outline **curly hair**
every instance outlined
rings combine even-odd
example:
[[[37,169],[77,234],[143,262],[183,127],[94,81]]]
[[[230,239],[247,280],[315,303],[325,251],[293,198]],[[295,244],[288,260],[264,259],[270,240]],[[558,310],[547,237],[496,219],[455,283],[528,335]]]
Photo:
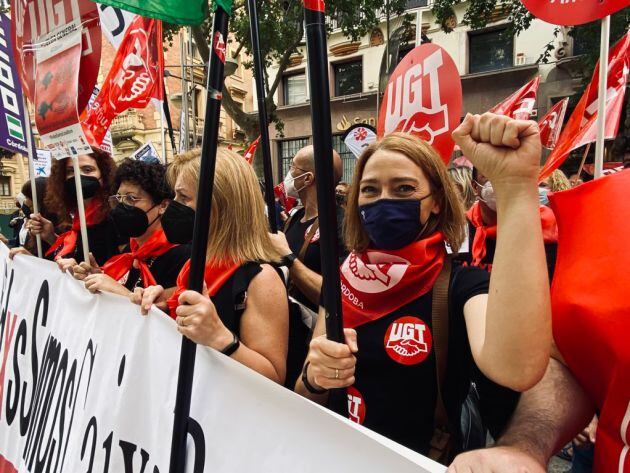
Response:
[[[114,182],[114,190],[118,189],[122,182],[129,182],[137,185],[150,195],[153,203],[157,204],[166,199],[171,199],[175,196],[172,189],[166,181],[166,167],[158,162],[145,162],[127,158],[120,163],[117,169]]]
[[[70,223],[70,212],[76,209],[76,202],[74,198],[67,196],[65,191],[66,171],[66,161],[65,160],[53,160],[50,175],[47,182],[44,203],[48,210],[58,216],[59,220],[59,224]],[[112,192],[112,186],[116,167],[116,163],[110,154],[103,151],[96,147],[92,147],[92,152],[88,156],[95,160],[101,174],[101,180],[102,184],[94,198],[102,203],[101,206],[105,214],[110,210],[107,201]]]
[[[570,182],[562,170],[558,169],[554,170],[547,179],[547,183],[550,191],[555,192],[567,190],[571,188]]]

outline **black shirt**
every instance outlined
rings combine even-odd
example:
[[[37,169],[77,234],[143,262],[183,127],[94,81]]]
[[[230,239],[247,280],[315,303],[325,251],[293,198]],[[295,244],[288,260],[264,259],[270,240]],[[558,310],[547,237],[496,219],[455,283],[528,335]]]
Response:
[[[89,250],[94,256],[99,266],[103,265],[113,256],[119,253],[119,243],[120,239],[110,218],[108,216],[100,223],[93,225],[87,227]],[[62,257],[67,258],[73,258],[78,262],[83,262],[82,238],[81,231],[78,231],[78,235],[74,251]],[[61,245],[54,253],[48,256],[48,258],[54,260],[62,249]]]
[[[187,260],[190,259],[191,245],[187,244],[185,245],[178,245],[170,249],[158,257],[150,258],[146,262],[157,284],[165,288],[175,287],[178,275]],[[135,287],[143,287],[140,270],[132,267],[128,274],[122,278],[125,282],[121,281],[128,290],[133,291]],[[126,248],[123,252],[129,252],[130,248]]]
[[[300,221],[304,217],[305,209],[300,207],[290,219],[288,226],[285,230],[285,234],[290,248],[293,253],[298,256],[308,234],[317,217],[304,222]],[[312,238],[306,250],[304,257],[301,261],[306,267],[318,274],[321,274],[321,256],[319,240],[320,236],[319,230],[317,230]],[[341,264],[347,255],[343,242],[342,228],[343,220],[343,211],[341,207],[337,207],[337,217],[340,263]],[[304,294],[294,287],[290,294],[298,301],[317,313],[317,305],[312,303]]]
[[[420,453],[427,454],[434,427],[434,417],[437,395],[437,383],[436,364],[432,335],[432,291],[386,316],[357,327],[358,347],[355,384],[348,389],[348,409],[350,418],[379,433]],[[474,268],[453,267],[449,287],[449,336],[447,380],[444,397],[453,399],[453,406],[460,406],[463,391],[470,379],[469,368],[472,360],[462,308],[471,297],[488,292],[489,278],[487,272]]]

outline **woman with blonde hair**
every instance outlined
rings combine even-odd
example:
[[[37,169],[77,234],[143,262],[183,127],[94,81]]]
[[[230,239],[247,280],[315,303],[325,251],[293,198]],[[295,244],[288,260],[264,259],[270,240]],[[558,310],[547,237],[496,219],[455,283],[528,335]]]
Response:
[[[264,211],[264,204],[253,169],[243,158],[231,151],[220,149],[217,154],[206,261],[204,294],[186,290],[190,265],[186,264],[179,275],[176,288],[173,293],[167,293],[160,285],[143,289],[137,288],[131,299],[140,306],[145,315],[154,302],[176,319],[178,331],[195,342],[218,350],[282,385],[285,376],[288,330],[288,304],[285,286],[277,273],[269,263],[277,263],[282,258],[274,249],[269,236]],[[192,239],[200,165],[200,151],[195,150],[176,157],[169,169],[167,176],[175,191],[175,196],[162,217],[162,228],[171,243],[188,243]]]
[[[464,210],[468,210],[476,202],[476,196],[472,184],[472,169],[465,166],[456,166],[448,168],[448,172],[459,192],[464,206]]]
[[[492,177],[498,197],[500,234],[492,279],[479,268],[450,267],[445,248],[445,242],[455,249],[462,243],[465,215],[458,193],[440,157],[426,142],[407,134],[393,133],[368,147],[358,161],[345,216],[345,241],[351,253],[340,269],[345,343],[327,340],[322,316],[317,323],[302,374],[295,391],[319,403],[329,402],[328,389],[347,388],[347,410],[332,397],[332,409],[348,412],[349,418],[408,447],[445,463],[460,449],[484,446],[467,443],[460,427],[461,408],[469,392],[471,372],[476,365],[490,380],[522,392],[535,384],[545,372],[551,346],[549,297],[541,231],[538,216],[537,179],[540,138],[535,123],[488,114],[481,116],[469,115],[453,134],[461,149],[479,168]]]

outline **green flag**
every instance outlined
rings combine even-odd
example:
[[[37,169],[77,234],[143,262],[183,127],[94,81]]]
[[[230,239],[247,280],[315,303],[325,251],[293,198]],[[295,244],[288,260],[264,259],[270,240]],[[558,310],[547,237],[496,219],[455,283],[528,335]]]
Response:
[[[208,0],[99,0],[99,3],[115,7],[135,13],[145,17],[160,19],[170,23],[184,25],[198,25],[202,23],[207,16],[208,6]],[[214,10],[218,5],[229,14],[231,14],[232,0],[215,0]]]

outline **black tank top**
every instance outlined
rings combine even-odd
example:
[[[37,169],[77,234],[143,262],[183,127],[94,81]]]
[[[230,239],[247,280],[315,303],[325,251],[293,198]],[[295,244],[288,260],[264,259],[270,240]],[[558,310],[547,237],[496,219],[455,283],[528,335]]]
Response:
[[[253,262],[247,262],[238,268],[211,299],[217,310],[218,315],[226,327],[240,337],[240,323],[242,315],[244,311],[247,297],[247,290],[252,279],[262,271],[260,264]]]

